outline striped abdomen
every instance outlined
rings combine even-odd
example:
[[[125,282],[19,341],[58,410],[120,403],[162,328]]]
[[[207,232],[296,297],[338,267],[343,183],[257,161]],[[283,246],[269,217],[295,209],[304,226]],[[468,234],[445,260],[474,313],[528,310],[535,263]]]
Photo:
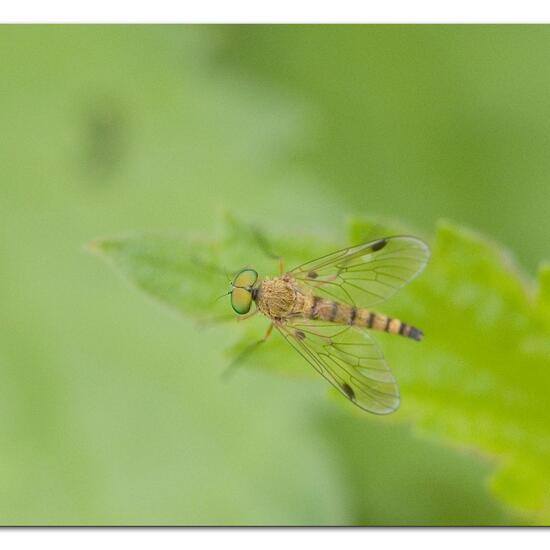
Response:
[[[302,314],[306,317],[312,319],[317,319],[344,325],[349,325],[368,328],[374,330],[383,331],[408,337],[418,341],[422,339],[423,335],[422,331],[397,319],[392,318],[369,310],[364,308],[360,308],[321,298],[317,296],[309,296],[304,299]]]

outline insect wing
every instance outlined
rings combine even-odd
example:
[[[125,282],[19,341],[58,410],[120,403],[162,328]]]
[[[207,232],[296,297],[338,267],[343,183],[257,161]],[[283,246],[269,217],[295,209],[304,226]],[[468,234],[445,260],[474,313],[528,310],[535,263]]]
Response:
[[[351,326],[341,326],[300,319],[276,326],[290,344],[326,379],[351,401],[361,408],[369,412],[381,415],[391,413],[398,408],[400,400],[398,387],[396,381],[383,356],[382,352],[377,344],[368,333]]]
[[[398,290],[416,277],[424,268],[430,257],[429,247],[422,241],[414,237],[404,236],[395,236],[343,249],[295,268],[290,273],[294,278],[312,288],[315,294],[323,294],[331,299],[351,304],[366,307],[386,300]]]

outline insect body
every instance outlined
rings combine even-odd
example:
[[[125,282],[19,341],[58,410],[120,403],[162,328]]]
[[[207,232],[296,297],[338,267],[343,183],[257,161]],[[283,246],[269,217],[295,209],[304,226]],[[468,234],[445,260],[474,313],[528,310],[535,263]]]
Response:
[[[409,337],[420,341],[424,333],[418,329],[399,320],[375,312],[371,310],[339,302],[335,300],[324,298],[309,292],[305,292],[289,274],[280,277],[263,281],[257,289],[253,292],[253,296],[260,311],[275,322],[283,322],[288,319],[300,318],[378,330]]]
[[[429,247],[419,239],[404,236],[381,239],[341,250],[300,266],[278,277],[258,281],[258,275],[253,269],[245,269],[237,274],[232,284],[231,299],[233,309],[241,315],[248,314],[252,304],[272,322],[266,338],[275,326],[293,347],[350,400],[363,409],[378,414],[387,414],[399,407],[399,393],[397,384],[377,344],[365,329],[377,330],[421,340],[423,333],[418,329],[401,321],[372,311],[369,306],[383,301],[418,275],[429,259]]]

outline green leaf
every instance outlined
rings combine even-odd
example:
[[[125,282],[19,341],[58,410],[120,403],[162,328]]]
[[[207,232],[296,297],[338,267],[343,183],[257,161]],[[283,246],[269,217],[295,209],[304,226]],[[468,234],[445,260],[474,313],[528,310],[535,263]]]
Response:
[[[127,237],[92,241],[89,246],[89,250],[106,258],[135,285],[155,298],[184,314],[202,318],[210,314],[216,298],[215,288],[222,288],[223,274],[215,260],[217,253],[216,247],[211,244],[174,236],[144,235],[135,235]]]
[[[510,257],[499,245],[473,232],[443,221],[438,226],[433,244],[433,257],[425,273],[379,310],[421,327],[427,336],[421,344],[383,334],[378,335],[401,386],[402,408],[391,418],[410,421],[423,434],[455,446],[468,448],[488,457],[495,466],[490,483],[492,490],[506,505],[522,513],[527,521],[546,524],[550,519],[550,284],[550,263],[541,266],[538,288],[521,273]],[[260,230],[228,217],[222,236],[205,241],[163,236],[136,236],[95,241],[91,248],[107,259],[132,282],[153,297],[185,314],[200,318],[231,318],[228,299],[214,300],[229,288],[227,276],[250,263],[262,274],[277,274],[277,256],[284,256],[288,267],[324,254],[344,245],[302,235],[267,237]],[[249,347],[260,339],[268,324],[256,319],[234,324],[236,342],[228,351],[230,359],[243,358],[242,364],[290,373],[314,375],[313,370],[280,337],[274,336],[248,354]],[[392,224],[387,225],[378,221],[355,219],[350,224],[348,240],[355,244],[380,235],[408,232]],[[338,402],[359,414],[363,414],[341,397]]]

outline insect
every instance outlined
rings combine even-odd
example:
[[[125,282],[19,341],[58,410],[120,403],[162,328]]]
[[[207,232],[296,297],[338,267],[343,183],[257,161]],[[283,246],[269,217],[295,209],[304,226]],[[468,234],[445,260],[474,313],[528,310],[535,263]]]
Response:
[[[267,339],[275,327],[292,347],[347,398],[362,409],[375,414],[387,414],[396,410],[400,402],[398,385],[384,358],[383,353],[368,331],[382,331],[420,341],[423,336],[422,331],[412,325],[370,310],[371,306],[386,300],[420,273],[428,262],[430,254],[428,246],[419,239],[409,236],[393,236],[342,249],[285,272],[281,259],[280,276],[260,280],[257,272],[249,267],[242,270],[232,280],[230,294],[232,308],[245,319],[259,312],[272,321],[262,342]],[[250,313],[253,302],[257,307]]]

